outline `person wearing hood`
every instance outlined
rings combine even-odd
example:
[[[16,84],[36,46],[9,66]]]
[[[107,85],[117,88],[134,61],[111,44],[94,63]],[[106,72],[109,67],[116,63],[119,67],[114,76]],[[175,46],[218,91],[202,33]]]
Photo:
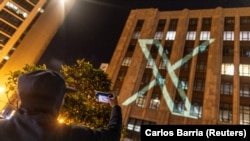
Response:
[[[94,130],[84,126],[76,125],[72,125],[60,124],[57,120],[60,108],[63,104],[64,98],[65,93],[69,93],[76,92],[76,90],[70,87],[66,87],[65,81],[61,74],[51,70],[39,70],[21,75],[18,79],[17,89],[19,98],[21,103],[20,103],[19,107],[13,116],[9,119],[0,119],[0,141],[119,141],[121,136],[122,122],[121,108],[118,104],[116,95],[111,99],[109,99],[112,110],[109,123],[107,128],[99,129]]]

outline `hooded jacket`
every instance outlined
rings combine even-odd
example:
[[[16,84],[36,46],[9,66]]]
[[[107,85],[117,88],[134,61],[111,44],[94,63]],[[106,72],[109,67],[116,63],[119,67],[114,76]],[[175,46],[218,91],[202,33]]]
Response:
[[[62,76],[54,71],[46,70],[41,70],[22,75],[18,80],[18,93],[21,101],[21,105],[14,115],[9,119],[0,119],[0,141],[119,141],[122,127],[122,122],[121,107],[117,105],[112,108],[109,124],[106,129],[95,130],[82,126],[70,125],[62,124],[57,121],[57,116],[61,105],[63,100],[62,100],[65,93],[73,90],[65,86],[65,82]]]
[[[18,110],[13,117],[9,119],[0,120],[0,141],[119,141],[121,132],[122,125],[121,108],[118,106],[114,106],[112,110],[111,117],[108,125],[106,129],[94,130],[81,126],[67,125],[58,123],[55,117],[51,115],[42,113],[27,114],[23,114]]]

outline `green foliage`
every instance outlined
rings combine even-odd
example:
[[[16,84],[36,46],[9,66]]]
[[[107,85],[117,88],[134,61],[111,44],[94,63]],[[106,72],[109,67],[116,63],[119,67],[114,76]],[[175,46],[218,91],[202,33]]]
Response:
[[[61,109],[59,118],[63,118],[65,123],[72,124],[84,125],[92,128],[98,128],[105,127],[108,123],[110,117],[111,107],[107,104],[100,103],[96,102],[95,94],[95,90],[102,91],[110,91],[111,81],[106,73],[100,69],[96,69],[88,62],[83,59],[81,60],[77,60],[75,64],[71,66],[63,65],[60,71],[64,76],[67,84],[68,85],[77,89],[77,93],[71,94],[65,96],[65,103]]]

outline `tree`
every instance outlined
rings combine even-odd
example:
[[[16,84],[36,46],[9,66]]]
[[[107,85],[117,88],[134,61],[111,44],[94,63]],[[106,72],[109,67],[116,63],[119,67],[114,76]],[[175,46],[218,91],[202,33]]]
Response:
[[[60,72],[64,75],[67,85],[71,86],[77,89],[77,92],[74,94],[70,94],[66,95],[65,99],[65,103],[61,109],[59,118],[64,118],[65,122],[70,124],[75,123],[73,124],[83,125],[87,126],[91,128],[98,128],[105,127],[108,123],[110,117],[111,107],[107,104],[96,102],[95,91],[96,90],[105,92],[110,91],[111,81],[106,73],[102,70],[93,68],[93,65],[83,59],[75,61],[77,63],[71,66],[62,65]]]

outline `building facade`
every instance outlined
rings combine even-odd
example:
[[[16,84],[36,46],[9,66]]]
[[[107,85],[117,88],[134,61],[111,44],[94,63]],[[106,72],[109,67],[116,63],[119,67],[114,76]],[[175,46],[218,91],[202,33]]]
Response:
[[[178,11],[160,11],[157,9],[137,9],[131,11],[117,45],[109,65],[107,71],[112,81],[112,88],[119,96],[119,102],[122,106],[123,118],[123,122],[128,132],[127,138],[140,139],[140,125],[145,124],[214,124],[218,125],[227,124],[250,124],[250,13],[250,8],[226,8],[218,7],[214,9],[208,9],[192,10],[186,9]]]
[[[21,70],[26,64],[32,65],[37,63],[55,34],[62,23],[65,17],[74,3],[74,0],[0,0],[0,90],[4,89],[7,78],[7,74],[11,71]],[[9,114],[6,110],[2,110],[9,101],[4,92],[0,92],[0,109],[5,116]]]

